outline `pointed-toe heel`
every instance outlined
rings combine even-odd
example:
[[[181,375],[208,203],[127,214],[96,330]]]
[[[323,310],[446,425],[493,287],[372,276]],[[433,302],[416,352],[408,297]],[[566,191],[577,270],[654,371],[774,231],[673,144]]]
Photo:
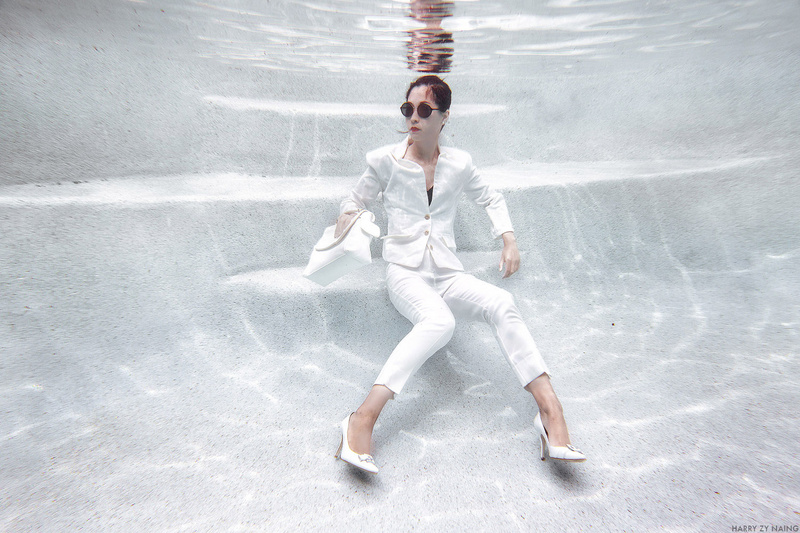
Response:
[[[540,414],[538,412],[534,421],[534,425],[540,436],[540,456],[542,461],[546,461],[546,455],[552,459],[571,462],[584,462],[587,458],[581,451],[569,444],[566,446],[551,446],[545,429],[541,420]]]
[[[335,455],[336,458],[348,463],[362,470],[373,474],[377,474],[379,470],[374,461],[373,457],[368,454],[358,454],[349,447],[347,431],[348,433],[349,420],[351,415],[349,415],[341,422],[342,438],[339,447]]]

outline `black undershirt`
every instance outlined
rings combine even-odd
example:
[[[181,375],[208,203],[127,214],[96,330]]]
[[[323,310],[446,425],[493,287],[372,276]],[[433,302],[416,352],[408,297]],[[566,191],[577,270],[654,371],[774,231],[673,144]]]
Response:
[[[429,207],[432,201],[433,190],[433,186],[431,186],[431,188],[427,190],[428,201],[429,205]]]

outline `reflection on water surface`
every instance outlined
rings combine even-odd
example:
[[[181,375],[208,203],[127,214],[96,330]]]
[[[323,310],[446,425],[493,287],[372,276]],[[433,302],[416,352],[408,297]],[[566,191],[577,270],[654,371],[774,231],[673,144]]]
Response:
[[[696,49],[706,47],[710,55],[720,51],[730,53],[768,41],[790,30],[781,14],[792,6],[785,3],[769,3],[765,0],[692,2],[686,1],[637,2],[625,0],[556,0],[535,4],[519,1],[489,2],[449,2],[430,0],[382,2],[361,1],[320,3],[295,0],[269,4],[220,0],[216,2],[174,6],[174,16],[191,16],[200,12],[214,23],[204,27],[198,36],[202,56],[218,61],[286,71],[307,71],[400,73],[406,68],[422,72],[468,71],[472,73],[517,72],[532,68],[547,70],[569,68],[578,61],[612,64],[624,56],[625,62],[658,60],[662,54],[698,53]]]

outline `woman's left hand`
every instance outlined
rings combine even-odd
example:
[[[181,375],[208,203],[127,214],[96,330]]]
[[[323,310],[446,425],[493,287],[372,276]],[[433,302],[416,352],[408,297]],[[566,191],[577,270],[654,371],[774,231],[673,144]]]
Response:
[[[507,232],[502,234],[504,245],[501,256],[499,271],[502,272],[505,265],[505,273],[503,274],[503,278],[507,278],[513,274],[519,269],[520,263],[520,257],[513,232]]]

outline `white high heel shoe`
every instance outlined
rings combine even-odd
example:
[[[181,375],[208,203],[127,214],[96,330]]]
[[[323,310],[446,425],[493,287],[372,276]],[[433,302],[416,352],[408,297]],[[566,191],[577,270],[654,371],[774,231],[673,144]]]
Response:
[[[584,462],[587,458],[581,451],[575,448],[570,443],[566,446],[550,446],[548,437],[538,412],[534,420],[534,426],[540,435],[541,443],[540,450],[541,460],[545,461],[545,451],[547,451],[547,455],[552,459],[573,462]]]
[[[372,456],[368,454],[356,454],[349,446],[347,433],[351,414],[346,417],[341,423],[342,431],[342,440],[336,453],[335,457],[352,465],[360,469],[373,474],[377,474],[379,469],[376,465]]]

